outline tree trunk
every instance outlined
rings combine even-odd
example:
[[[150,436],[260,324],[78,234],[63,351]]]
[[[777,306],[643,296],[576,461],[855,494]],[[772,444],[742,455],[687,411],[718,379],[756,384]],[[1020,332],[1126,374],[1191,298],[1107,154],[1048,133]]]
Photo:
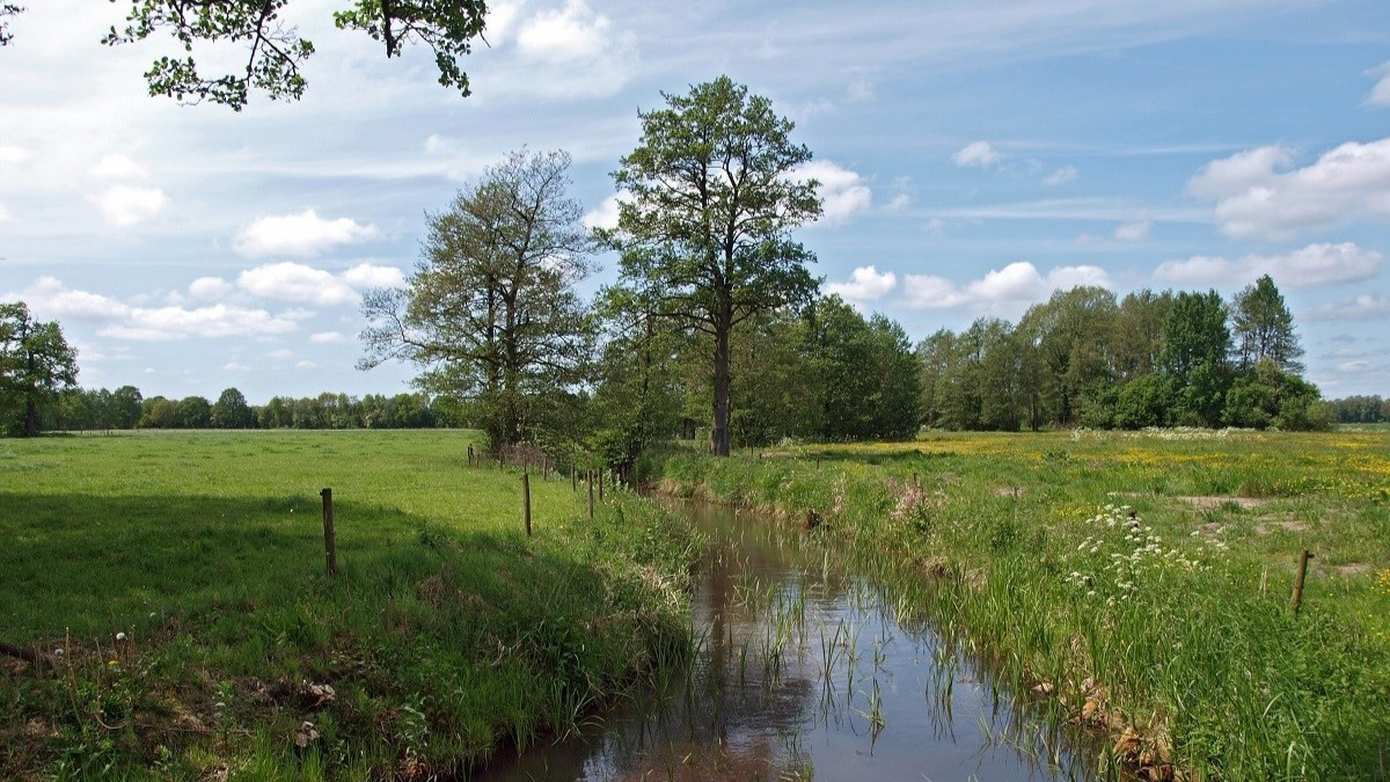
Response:
[[[731,378],[729,341],[731,328],[728,318],[721,318],[721,322],[716,326],[714,358],[713,427],[711,434],[711,452],[717,456],[729,456],[731,441],[729,423]]]

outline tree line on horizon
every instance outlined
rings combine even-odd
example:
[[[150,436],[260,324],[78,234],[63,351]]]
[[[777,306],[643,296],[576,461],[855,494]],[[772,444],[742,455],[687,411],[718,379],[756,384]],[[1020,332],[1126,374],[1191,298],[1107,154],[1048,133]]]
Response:
[[[258,408],[223,398],[141,399],[136,417],[127,388],[106,395],[122,399],[121,423],[136,426],[344,427],[459,425],[481,428],[494,449],[528,442],[556,454],[592,453],[614,466],[632,465],[649,446],[676,436],[705,439],[714,454],[791,438],[811,440],[905,439],[922,428],[1017,430],[1083,426],[1102,428],[1182,425],[1306,429],[1328,426],[1335,414],[1303,376],[1294,318],[1272,279],[1264,276],[1227,302],[1216,292],[1135,291],[1120,299],[1102,287],[1074,287],[1030,308],[1017,323],[984,317],[960,332],[941,329],[914,346],[899,323],[821,293],[812,252],[795,239],[795,231],[822,216],[818,182],[806,173],[812,152],[792,139],[793,124],[747,88],[721,76],[639,114],[642,136],[613,172],[619,217],[613,227],[589,230],[570,191],[570,158],[564,151],[519,151],[483,172],[438,213],[427,214],[420,260],[406,287],[367,292],[361,369],[399,360],[418,366],[417,395],[275,399]],[[0,323],[0,361],[9,361],[0,395],[9,428],[33,434],[42,420],[98,420],[105,392],[61,393],[75,383],[76,363],[56,324],[35,324],[20,303]],[[588,302],[576,293],[600,251],[617,255],[618,277]],[[30,372],[23,356],[46,352],[52,360]]]

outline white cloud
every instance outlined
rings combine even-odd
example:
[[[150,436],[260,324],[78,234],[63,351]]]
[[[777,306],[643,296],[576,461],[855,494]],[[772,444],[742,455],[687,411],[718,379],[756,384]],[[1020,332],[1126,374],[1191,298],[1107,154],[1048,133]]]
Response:
[[[1377,79],[1365,101],[1367,105],[1383,107],[1390,106],[1390,60],[1378,66],[1367,71],[1366,75]]]
[[[189,286],[189,294],[196,299],[210,300],[223,298],[231,293],[235,288],[221,277],[213,276],[205,276],[194,280]]]
[[[236,284],[244,291],[265,298],[301,303],[329,306],[358,302],[359,296],[350,284],[327,271],[292,262],[282,262],[258,266],[240,273]]]
[[[14,145],[0,145],[0,164],[17,164],[25,162],[32,157],[32,152],[24,148]]]
[[[91,200],[100,210],[107,223],[116,226],[127,226],[136,224],[155,217],[168,203],[168,199],[164,192],[157,188],[142,188],[118,185],[109,188]]]
[[[1214,213],[1222,232],[1232,237],[1284,241],[1304,231],[1326,229],[1348,221],[1363,219],[1390,221],[1390,138],[1365,143],[1348,142],[1326,152],[1310,165],[1285,171],[1292,163],[1293,153],[1285,147],[1271,146],[1248,150],[1208,164],[1189,182],[1189,192],[1215,202]]]
[[[1084,285],[1111,288],[1112,284],[1106,271],[1100,267],[1085,265],[1053,267],[1044,277],[1031,262],[1019,261],[1007,265],[1001,269],[988,271],[984,276],[961,285],[945,278],[933,275],[905,275],[904,285],[909,305],[920,308],[937,309],[972,305],[987,308],[1002,304],[1030,303],[1045,299],[1054,291]]]
[[[512,30],[523,6],[523,2],[490,2],[487,6],[488,10],[485,22],[484,38],[493,46],[499,46],[504,43],[508,35]]]
[[[892,272],[878,272],[874,265],[854,268],[849,281],[833,283],[826,286],[827,293],[838,295],[850,302],[859,303],[880,299],[893,290],[897,283],[897,276]]]
[[[2,204],[0,204],[0,223],[8,222],[12,220],[12,215],[6,207]]]
[[[1121,241],[1140,241],[1148,239],[1152,228],[1152,222],[1148,220],[1126,223],[1117,226],[1114,232],[1114,238]]]
[[[563,7],[541,11],[524,21],[517,34],[517,45],[522,55],[529,59],[559,63],[588,59],[601,54],[607,45],[612,22],[605,16],[595,13],[584,0],[567,0]]]
[[[312,334],[309,339],[311,343],[320,344],[331,344],[344,342],[346,338],[342,333],[335,331],[328,331],[326,332],[320,332]]]
[[[1314,310],[1309,319],[1321,321],[1368,320],[1390,318],[1390,297],[1370,294],[1361,294],[1348,301],[1324,306]]]
[[[26,301],[40,317],[84,319],[101,323],[97,333],[101,336],[140,341],[158,341],[194,337],[233,337],[266,336],[288,333],[298,328],[294,320],[262,310],[221,304],[191,309],[175,305],[159,307],[135,306],[107,296],[69,288],[53,276],[43,276],[23,292],[7,295]]]
[[[373,224],[361,224],[347,217],[332,219],[320,218],[315,209],[308,209],[301,213],[261,217],[244,228],[237,238],[236,249],[242,255],[252,257],[283,255],[310,257],[338,246],[376,238],[378,232]]]
[[[876,90],[874,84],[864,77],[859,77],[850,82],[846,90],[846,96],[849,101],[855,103],[869,102],[875,99],[876,95]]]
[[[911,196],[906,193],[896,193],[890,200],[886,206],[887,210],[894,213],[900,213],[906,210],[911,204]]]
[[[341,278],[347,283],[355,288],[403,288],[406,284],[403,272],[398,268],[393,266],[377,265],[369,263],[360,263],[342,273]]]
[[[956,165],[962,167],[971,167],[988,168],[998,163],[1002,157],[989,142],[981,140],[971,143],[956,152],[952,158]]]
[[[223,371],[240,372],[250,371],[251,367],[236,361],[230,361],[223,365]]]
[[[1057,169],[1043,179],[1043,184],[1052,187],[1058,186],[1069,183],[1076,180],[1079,176],[1079,170],[1074,166],[1067,165]]]
[[[1371,367],[1371,362],[1367,360],[1352,360],[1338,364],[1337,369],[1344,372],[1352,372],[1363,371]]]
[[[872,200],[872,193],[865,180],[857,173],[828,160],[815,160],[798,167],[793,173],[793,177],[803,180],[813,179],[818,180],[823,212],[819,222],[831,225],[842,224],[854,215],[869,208]]]
[[[1380,253],[1364,249],[1351,242],[1338,244],[1311,244],[1301,249],[1281,254],[1265,255],[1252,254],[1233,260],[1222,257],[1194,256],[1184,260],[1173,260],[1162,263],[1153,271],[1156,278],[1180,285],[1242,285],[1268,273],[1279,286],[1295,288],[1361,281],[1376,276],[1384,259]]]
[[[585,227],[592,230],[596,228],[613,229],[617,227],[619,216],[619,197],[615,194],[607,197],[595,208],[586,212],[582,218],[582,222]]]
[[[271,351],[267,353],[267,357],[276,360],[287,360],[294,357],[294,353],[292,350],[285,348],[279,348]]]
[[[144,178],[148,176],[148,171],[128,157],[121,154],[107,154],[88,172],[94,176],[104,178],[119,178],[123,179],[136,178]]]
[[[300,360],[294,365],[298,369],[305,370],[318,368],[318,364],[312,361],[306,360]]]

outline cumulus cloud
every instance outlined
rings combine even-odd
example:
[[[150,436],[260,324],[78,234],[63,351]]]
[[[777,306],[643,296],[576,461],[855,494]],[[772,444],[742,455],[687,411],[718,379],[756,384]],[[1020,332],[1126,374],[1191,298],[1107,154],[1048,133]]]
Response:
[[[1043,179],[1043,184],[1052,187],[1063,185],[1076,180],[1079,176],[1079,170],[1074,166],[1067,165],[1057,169]]]
[[[1301,168],[1293,167],[1294,153],[1286,147],[1270,146],[1245,151],[1207,164],[1189,183],[1190,193],[1214,202],[1214,214],[1222,232],[1233,237],[1266,240],[1287,240],[1302,232],[1329,228],[1348,221],[1362,219],[1384,221],[1390,218],[1390,138],[1364,143],[1350,141],[1322,154],[1315,162]]]
[[[230,361],[223,365],[223,370],[233,372],[245,372],[250,371],[251,367],[236,361]]]
[[[196,299],[211,300],[223,298],[233,292],[235,287],[222,278],[215,276],[205,276],[194,280],[189,286],[189,295]]]
[[[275,360],[282,361],[290,359],[294,357],[294,353],[292,350],[285,348],[280,348],[268,352],[267,357]]]
[[[324,306],[330,306],[357,302],[359,297],[356,290],[346,282],[328,271],[293,262],[282,262],[260,266],[240,272],[236,285],[250,294],[265,298]]]
[[[148,171],[130,158],[121,154],[107,154],[88,172],[96,177],[129,179],[130,178],[144,178],[148,176]]]
[[[831,225],[842,224],[854,215],[869,208],[872,201],[872,193],[865,179],[857,173],[828,160],[815,160],[798,167],[793,173],[794,178],[805,180],[814,179],[819,182],[819,194],[822,199],[822,215],[819,222]]]
[[[1179,285],[1207,285],[1230,286],[1245,284],[1265,274],[1270,275],[1278,285],[1294,288],[1353,282],[1369,279],[1379,272],[1383,258],[1380,253],[1362,248],[1351,242],[1336,244],[1312,244],[1291,252],[1267,255],[1253,254],[1234,259],[1215,256],[1193,256],[1183,260],[1173,260],[1162,263],[1153,271],[1156,278]]]
[[[296,369],[306,370],[318,368],[318,364],[312,361],[306,360],[301,360],[295,363]]]
[[[25,148],[14,145],[0,145],[0,164],[17,164],[25,162],[32,157],[32,153]]]
[[[987,308],[1001,304],[1031,303],[1047,298],[1054,291],[1084,285],[1111,288],[1112,284],[1106,271],[1098,266],[1082,265],[1053,267],[1045,276],[1031,262],[1019,261],[988,272],[981,278],[961,284],[936,275],[906,275],[903,282],[908,304],[917,308],[934,309],[951,308],[969,305]]]
[[[403,272],[398,267],[364,263],[360,263],[343,272],[341,276],[344,281],[355,288],[403,288],[406,284]]]
[[[1377,79],[1365,101],[1366,105],[1381,107],[1390,107],[1390,60],[1378,66],[1367,71],[1366,75]]]
[[[129,226],[148,220],[156,216],[168,204],[168,199],[164,192],[157,188],[144,188],[120,185],[109,188],[90,200],[97,206],[106,222],[114,226]]]
[[[286,255],[300,257],[311,257],[338,246],[373,239],[379,234],[372,224],[362,224],[345,217],[333,219],[320,218],[315,209],[308,209],[301,213],[261,217],[246,226],[237,237],[236,248],[240,254],[250,257],[259,257],[271,255]]]
[[[1152,226],[1152,221],[1139,221],[1121,224],[1117,226],[1114,232],[1114,238],[1121,241],[1141,241],[1147,239],[1150,234]]]
[[[619,216],[619,197],[615,194],[607,197],[595,208],[586,212],[582,218],[583,225],[590,230],[597,228],[612,229],[617,227]]]
[[[1390,297],[1370,294],[1361,294],[1348,301],[1322,306],[1310,312],[1310,319],[1321,321],[1368,320],[1390,318]]]
[[[981,140],[970,143],[954,154],[952,159],[957,166],[966,167],[988,168],[1000,162],[1001,156],[989,142]]]
[[[325,332],[318,332],[311,335],[309,339],[311,343],[318,344],[334,344],[344,342],[346,338],[343,334],[337,331],[327,331]]]
[[[879,299],[891,292],[897,284],[897,275],[890,271],[878,272],[874,265],[854,268],[849,280],[826,285],[826,293],[838,295],[850,302],[862,303]]]
[[[259,309],[221,304],[192,308],[175,305],[156,307],[135,306],[107,296],[69,288],[57,278],[44,276],[22,292],[9,295],[24,300],[40,317],[65,318],[94,321],[100,324],[97,333],[101,336],[138,341],[160,341],[194,337],[248,337],[277,335],[293,331],[298,327],[294,320]]]

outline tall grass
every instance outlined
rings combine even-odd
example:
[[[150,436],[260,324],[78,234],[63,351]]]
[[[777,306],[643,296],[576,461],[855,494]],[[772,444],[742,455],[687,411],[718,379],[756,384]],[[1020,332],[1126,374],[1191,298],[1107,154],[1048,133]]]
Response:
[[[989,660],[1016,692],[1055,701],[1059,720],[1084,722],[1109,738],[1106,756],[1159,778],[1294,780],[1386,778],[1390,747],[1390,595],[1374,576],[1390,566],[1390,515],[1378,492],[1390,483],[1385,435],[1344,434],[1236,436],[1207,439],[1106,436],[957,436],[895,446],[825,448],[726,460],[676,453],[659,466],[668,489],[772,510],[796,520],[813,510],[825,520],[815,531],[898,591],[900,611],[918,614]],[[1296,616],[1287,607],[1295,553],[1307,546],[1319,556],[1302,613]]]
[[[699,549],[686,528],[642,500],[613,496],[592,521],[567,480],[532,480],[535,536],[527,539],[521,526],[519,479],[516,472],[466,467],[470,432],[203,433],[56,438],[13,442],[14,457],[0,462],[0,640],[37,650],[55,663],[43,668],[8,660],[0,664],[0,777],[218,777],[262,779],[421,778],[464,771],[500,751],[516,751],[576,729],[595,709],[688,658],[687,568]],[[318,488],[334,488],[339,576],[324,574]]]

